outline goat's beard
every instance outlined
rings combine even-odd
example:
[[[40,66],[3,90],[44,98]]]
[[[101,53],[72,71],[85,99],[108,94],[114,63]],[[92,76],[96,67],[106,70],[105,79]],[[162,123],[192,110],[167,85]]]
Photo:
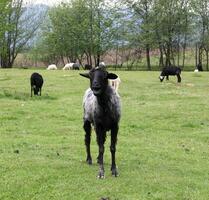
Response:
[[[94,90],[96,89],[92,89],[94,95],[96,96],[100,96],[102,93],[102,89],[101,88],[99,89]]]

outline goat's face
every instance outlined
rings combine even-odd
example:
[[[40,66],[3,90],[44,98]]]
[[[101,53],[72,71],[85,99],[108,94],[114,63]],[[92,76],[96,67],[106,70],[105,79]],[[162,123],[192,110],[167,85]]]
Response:
[[[105,91],[108,85],[108,79],[115,79],[119,76],[115,75],[117,74],[109,73],[105,70],[99,67],[97,67],[90,70],[89,73],[81,74],[80,75],[90,79],[90,87],[93,92],[95,96],[99,96],[103,94]]]

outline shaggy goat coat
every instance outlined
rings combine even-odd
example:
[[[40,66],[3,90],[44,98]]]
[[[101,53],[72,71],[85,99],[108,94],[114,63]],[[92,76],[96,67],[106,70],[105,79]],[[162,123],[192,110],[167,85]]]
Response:
[[[102,128],[103,127],[105,131],[109,131],[113,122],[118,123],[120,119],[121,112],[120,105],[120,99],[118,94],[109,86],[108,85],[107,92],[108,90],[107,95],[105,98],[106,102],[98,102],[98,101],[97,97],[93,94],[93,92],[90,88],[86,90],[83,100],[84,114],[84,120],[87,120],[91,122],[94,126],[95,127],[97,123],[94,122],[98,122],[97,121],[102,124]],[[100,104],[102,103],[103,105]]]

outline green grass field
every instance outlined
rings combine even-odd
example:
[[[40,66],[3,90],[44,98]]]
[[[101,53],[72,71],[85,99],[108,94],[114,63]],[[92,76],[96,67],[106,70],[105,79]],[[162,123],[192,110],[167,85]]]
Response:
[[[176,77],[171,77],[169,81],[160,82],[158,78],[160,72],[117,72],[122,80],[119,90],[122,101],[122,115],[118,140],[116,159],[120,175],[117,179],[111,176],[109,144],[110,136],[107,137],[105,155],[105,168],[106,176],[104,180],[98,180],[96,177],[98,169],[96,158],[98,150],[94,131],[92,135],[92,148],[93,166],[88,166],[85,162],[86,156],[84,142],[84,132],[82,126],[82,97],[89,84],[88,80],[78,75],[78,71],[56,71],[38,70],[43,76],[45,81],[41,97],[30,97],[29,77],[34,70],[9,69],[11,70],[0,70],[0,200],[31,200],[100,200],[102,197],[111,200],[209,200],[209,194],[209,73],[182,72],[182,83],[176,83]]]

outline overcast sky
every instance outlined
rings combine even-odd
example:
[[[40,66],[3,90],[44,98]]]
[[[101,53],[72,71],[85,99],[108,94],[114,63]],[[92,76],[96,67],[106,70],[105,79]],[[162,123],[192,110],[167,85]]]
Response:
[[[61,2],[68,2],[68,0],[25,0],[25,2],[27,2],[35,4],[46,4],[52,6],[50,5],[55,5],[60,3]]]
[[[59,4],[61,2],[68,2],[71,0],[24,0],[25,2],[29,2],[35,4],[44,4],[52,6],[53,5]],[[115,0],[107,0],[106,1],[110,3],[108,4],[114,3]]]

